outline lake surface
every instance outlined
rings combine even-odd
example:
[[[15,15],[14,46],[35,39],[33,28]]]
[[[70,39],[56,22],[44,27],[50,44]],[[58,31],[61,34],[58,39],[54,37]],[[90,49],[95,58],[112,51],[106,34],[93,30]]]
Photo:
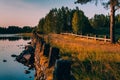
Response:
[[[13,54],[19,55],[22,51],[23,50],[25,45],[27,45],[27,42],[30,42],[30,38],[29,37],[25,37],[14,35],[0,35],[0,80],[34,80],[34,70],[29,71],[32,72],[29,74],[25,74],[24,71],[29,69],[27,68],[29,67],[24,66],[23,64],[19,63],[16,61],[14,60],[16,59],[10,56]],[[7,62],[3,62],[3,60],[7,60]]]

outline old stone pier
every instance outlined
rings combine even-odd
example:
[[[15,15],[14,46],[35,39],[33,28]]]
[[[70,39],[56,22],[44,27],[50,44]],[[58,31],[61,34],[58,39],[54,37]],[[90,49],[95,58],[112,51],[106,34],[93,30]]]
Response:
[[[34,60],[35,58],[34,64],[36,72],[35,73],[35,80],[73,80],[71,76],[71,62],[66,60],[62,60],[59,56],[60,53],[59,48],[54,47],[49,44],[51,43],[47,43],[44,39],[44,38],[36,34],[35,33],[32,39],[31,44],[34,48],[35,46]]]

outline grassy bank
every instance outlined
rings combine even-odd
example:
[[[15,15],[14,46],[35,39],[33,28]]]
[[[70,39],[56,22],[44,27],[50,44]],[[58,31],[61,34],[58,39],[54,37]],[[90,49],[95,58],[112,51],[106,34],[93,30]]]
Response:
[[[27,37],[32,37],[33,33],[20,33],[19,35]]]
[[[51,34],[50,36],[49,34],[48,41],[52,44],[50,45],[55,46],[59,48],[60,48],[60,56],[64,59],[71,60],[72,62],[72,74],[75,76],[76,80],[119,80],[120,78],[120,46],[119,44],[115,44],[105,43],[101,41],[90,40],[84,39],[78,37],[67,35]]]

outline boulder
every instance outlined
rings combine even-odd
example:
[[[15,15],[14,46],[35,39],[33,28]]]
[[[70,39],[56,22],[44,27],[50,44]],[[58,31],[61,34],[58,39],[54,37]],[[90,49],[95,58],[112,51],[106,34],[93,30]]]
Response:
[[[7,62],[8,61],[4,59],[3,62]]]
[[[29,44],[31,44],[31,42],[26,43]]]
[[[25,50],[24,50],[20,53],[21,54],[17,56],[16,59],[17,61],[27,66],[30,65],[32,66],[34,62],[34,49],[31,45],[27,45],[26,47],[25,45]],[[11,55],[14,56],[16,55]]]
[[[18,55],[12,54],[11,57],[18,57]]]
[[[31,54],[27,54],[23,55],[23,59],[24,57],[27,61],[30,60],[31,56]]]
[[[25,74],[29,74],[31,72],[27,70],[24,71]]]

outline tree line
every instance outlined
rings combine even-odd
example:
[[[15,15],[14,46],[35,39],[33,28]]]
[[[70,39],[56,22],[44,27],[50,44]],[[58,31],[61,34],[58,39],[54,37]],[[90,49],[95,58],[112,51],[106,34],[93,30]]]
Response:
[[[8,28],[0,27],[0,34],[10,34],[23,33],[28,33],[32,32],[33,28],[32,28],[29,26],[24,26],[23,28],[16,26],[9,26]]]
[[[82,34],[80,33],[84,34],[92,32],[92,27],[89,22],[88,18],[85,16],[83,11],[79,10],[78,6],[77,8],[72,10],[72,9],[67,8],[69,7],[63,7],[58,9],[56,8],[55,8],[51,10],[50,11],[45,17],[45,18],[40,19],[39,23],[36,29],[38,31],[36,32],[43,33],[54,33],[69,32],[73,32],[77,34]]]
[[[85,4],[89,3],[96,4],[97,5],[99,1],[104,7],[104,8],[109,9],[110,9],[110,27],[109,25],[110,29],[110,37],[111,43],[115,43],[116,42],[115,37],[116,39],[115,32],[115,23],[116,25],[115,20],[115,13],[119,8],[120,10],[120,0],[106,0],[108,1],[104,0],[76,0],[75,3],[78,3],[82,5]]]
[[[77,7],[75,8],[77,9],[70,9],[67,7],[63,7],[58,9],[56,8],[55,8],[51,10],[50,11],[44,18],[40,19],[40,20],[37,27],[36,26],[36,31],[43,34],[51,33],[55,33],[70,32],[77,34],[90,34],[88,33],[94,34],[98,34],[103,35],[101,34],[108,35],[109,35],[110,17],[109,15],[100,14],[96,14],[90,19],[87,18],[84,14],[84,12]],[[116,26],[114,27],[119,28],[120,28],[120,14],[119,14],[115,16],[115,22]]]

